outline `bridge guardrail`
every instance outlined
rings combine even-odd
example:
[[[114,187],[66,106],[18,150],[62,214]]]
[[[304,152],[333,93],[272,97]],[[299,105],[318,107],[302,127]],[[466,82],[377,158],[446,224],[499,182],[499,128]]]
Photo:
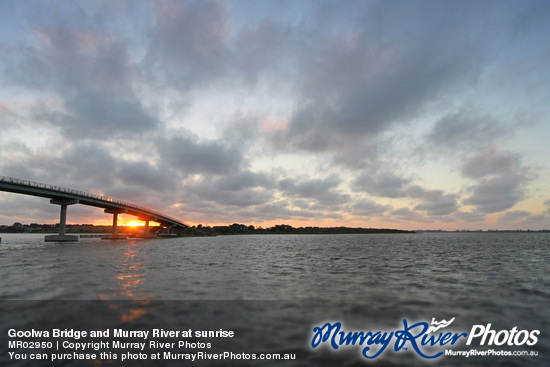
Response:
[[[151,214],[171,220],[181,224],[179,220],[158,212],[149,208],[141,206],[128,202],[100,195],[85,192],[68,188],[36,182],[7,176],[0,176],[0,182],[12,183],[45,189],[56,192],[72,194],[94,199],[108,202],[125,206],[131,209],[135,209],[147,212]]]

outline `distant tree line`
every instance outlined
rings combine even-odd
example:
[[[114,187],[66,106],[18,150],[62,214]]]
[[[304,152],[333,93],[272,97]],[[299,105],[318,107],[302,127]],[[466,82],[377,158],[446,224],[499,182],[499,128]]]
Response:
[[[231,235],[254,234],[337,234],[360,233],[413,233],[415,232],[395,229],[360,228],[340,227],[303,227],[295,228],[290,225],[284,224],[280,224],[267,228],[257,227],[249,225],[235,223],[227,226],[204,226],[200,224],[189,228],[183,233],[187,232],[191,235]]]
[[[234,224],[223,226],[207,226],[199,225],[190,227],[184,230],[173,229],[174,233],[183,236],[206,236],[229,235],[264,234],[336,234],[359,233],[415,233],[410,231],[391,229],[361,228],[339,227],[303,227],[295,228],[290,225],[284,224],[278,224],[268,228],[256,227],[252,225],[233,223]],[[54,233],[59,229],[59,224],[35,224],[25,225],[17,222],[10,226],[4,225],[0,226],[0,233],[22,233],[26,232],[37,233]],[[111,226],[95,226],[91,224],[84,225],[67,225],[66,229],[68,233],[88,233],[92,232],[105,233],[110,231]],[[119,226],[117,232],[130,234],[139,231],[143,231],[145,227]],[[154,233],[162,229],[158,226],[150,226],[149,232]]]

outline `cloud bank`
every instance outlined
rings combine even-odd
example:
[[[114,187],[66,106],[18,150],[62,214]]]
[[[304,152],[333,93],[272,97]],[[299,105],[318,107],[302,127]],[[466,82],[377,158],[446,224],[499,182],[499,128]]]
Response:
[[[476,1],[451,2],[307,1],[163,1],[3,2],[0,11],[9,17],[1,37],[0,79],[4,87],[0,94],[0,174],[94,192],[149,206],[193,224],[240,222],[251,224],[341,225],[370,227],[429,228],[550,228],[547,145],[542,136],[549,136],[548,113],[550,50],[544,41],[550,27],[541,14],[549,15],[550,6],[545,1],[481,3]],[[5,205],[0,217],[2,223],[56,221],[57,211],[31,199],[1,193],[0,200]],[[15,209],[14,200],[30,210]],[[93,221],[109,221],[91,213]]]

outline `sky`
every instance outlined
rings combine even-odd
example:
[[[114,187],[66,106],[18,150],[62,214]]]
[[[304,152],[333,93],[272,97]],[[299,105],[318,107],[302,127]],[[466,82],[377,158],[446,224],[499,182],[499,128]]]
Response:
[[[123,200],[151,208],[193,225],[224,225],[235,223],[267,227],[277,224],[414,229],[550,229],[550,53],[550,1],[320,1],[252,0],[220,1],[146,0],[70,1],[7,0],[0,2],[0,175],[71,188]],[[59,208],[43,198],[0,192],[0,224],[59,222]],[[110,224],[113,217],[96,208],[73,204],[68,211],[68,223]],[[130,222],[136,218],[122,215],[118,222]]]

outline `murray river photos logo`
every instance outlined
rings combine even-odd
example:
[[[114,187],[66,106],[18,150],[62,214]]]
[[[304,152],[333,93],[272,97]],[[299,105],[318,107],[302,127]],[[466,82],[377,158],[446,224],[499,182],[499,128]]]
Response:
[[[403,328],[392,331],[346,331],[340,322],[326,322],[323,326],[314,326],[311,347],[315,348],[326,345],[334,350],[347,346],[355,346],[361,348],[361,355],[368,359],[374,359],[380,356],[387,350],[393,349],[394,352],[411,351],[421,357],[428,359],[435,359],[445,355],[461,355],[467,357],[471,355],[499,355],[492,354],[488,351],[479,351],[472,349],[468,351],[453,351],[452,346],[464,343],[472,348],[479,346],[533,346],[538,342],[539,330],[518,330],[517,326],[509,330],[493,330],[490,323],[483,325],[473,325],[469,332],[458,332],[445,330],[456,319],[436,321],[433,317],[431,324],[427,322],[419,322],[412,324],[405,319],[403,321]],[[505,355],[519,355],[510,353]],[[502,353],[507,351],[496,351]],[[526,355],[537,355],[532,353]]]

